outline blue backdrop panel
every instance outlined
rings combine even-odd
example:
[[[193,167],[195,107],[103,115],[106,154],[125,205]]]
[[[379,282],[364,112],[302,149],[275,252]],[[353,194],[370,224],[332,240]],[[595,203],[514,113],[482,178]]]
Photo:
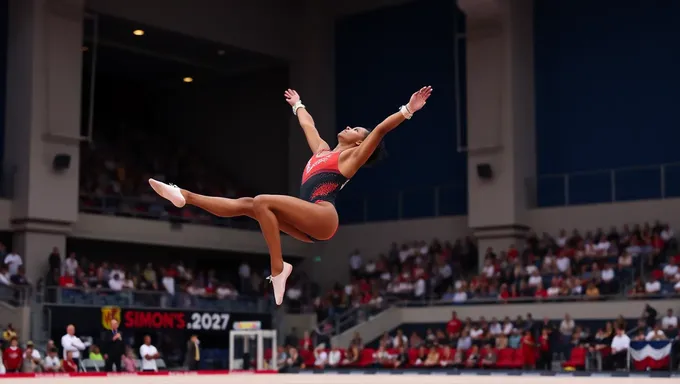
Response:
[[[388,135],[386,141],[389,157],[374,167],[361,170],[347,186],[339,201],[340,217],[364,218],[351,210],[359,208],[358,204],[342,204],[345,199],[368,198],[367,212],[369,220],[390,220],[398,218],[399,191],[406,191],[401,201],[404,215],[409,217],[430,216],[434,214],[434,187],[441,185],[466,185],[466,155],[457,152],[455,102],[454,42],[458,13],[452,0],[425,0],[349,17],[338,22],[336,30],[336,81],[338,130],[348,126],[361,126],[372,128],[407,101],[412,92],[424,85],[433,85],[434,96],[423,111]],[[466,202],[454,205],[449,214],[465,214]],[[408,192],[430,188],[432,193]]]
[[[535,61],[537,158],[539,175],[556,174],[668,163],[680,161],[680,152],[676,148],[680,138],[680,118],[676,106],[680,91],[680,50],[675,48],[680,37],[680,2],[669,0],[553,0],[535,2]],[[640,173],[630,172],[616,187],[616,196],[626,200],[644,199],[660,196],[659,173],[649,171]],[[593,184],[581,191],[575,186],[578,197],[569,201],[597,202],[612,200],[602,185],[612,179],[605,173],[588,179]],[[561,199],[554,194],[563,193],[550,182],[539,182],[539,204],[555,203]]]

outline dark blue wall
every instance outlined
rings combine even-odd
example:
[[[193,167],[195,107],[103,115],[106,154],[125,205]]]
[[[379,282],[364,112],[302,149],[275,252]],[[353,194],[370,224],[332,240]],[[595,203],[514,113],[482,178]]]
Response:
[[[8,0],[0,0],[0,52],[4,52],[0,57],[0,164],[4,163],[4,149],[5,127],[6,90],[7,55],[8,21]]]
[[[563,177],[549,177],[545,175],[592,171],[571,176],[568,187],[571,205],[611,201],[613,193],[616,200],[630,200],[680,196],[680,166],[670,166],[665,169],[665,188],[661,188],[661,171],[652,165],[680,162],[680,116],[677,105],[680,95],[680,1],[666,0],[540,0],[535,2],[535,59],[537,155],[539,180],[539,205],[564,205],[565,184]],[[613,191],[609,169],[648,166],[648,168],[616,171]]]
[[[368,199],[367,216],[370,221],[435,216],[434,188],[440,186],[438,214],[446,215],[466,213],[466,155],[456,152],[454,65],[454,42],[457,20],[460,16],[452,0],[424,0],[351,17],[337,22],[336,37],[336,77],[338,130],[348,126],[373,127],[407,101],[411,94],[423,85],[433,85],[434,95],[423,111],[388,135],[386,142],[389,158],[372,168],[363,169],[344,189],[338,204],[343,222],[363,222],[364,210],[363,198]],[[399,217],[399,191],[404,191],[401,217]]]

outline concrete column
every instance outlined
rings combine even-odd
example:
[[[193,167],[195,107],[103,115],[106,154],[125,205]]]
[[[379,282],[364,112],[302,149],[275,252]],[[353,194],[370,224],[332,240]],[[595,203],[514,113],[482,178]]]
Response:
[[[315,120],[316,125],[322,138],[328,142],[331,147],[337,144],[335,121],[334,50],[334,29],[335,23],[333,18],[332,7],[325,2],[306,0],[295,5],[299,8],[296,14],[298,18],[294,29],[297,31],[295,53],[290,63],[290,87],[295,89],[300,93],[302,100]],[[302,171],[312,154],[301,129],[295,117],[291,117],[291,123],[289,127],[289,183],[290,193],[296,197],[299,193]]]
[[[533,55],[533,0],[459,0],[458,4],[466,14],[468,145],[468,215],[469,225],[479,240],[480,264],[485,250],[490,246],[497,250],[506,248],[509,244],[521,242],[528,229],[527,211],[528,207],[528,180],[535,176],[536,167],[535,152]],[[491,166],[494,175],[489,179],[480,179],[477,174],[477,165],[486,163]]]
[[[15,250],[24,257],[28,278],[34,282],[43,275],[48,253],[57,245],[64,253],[65,237],[78,214],[78,199],[81,92],[82,45],[84,0],[9,0],[9,10],[5,147],[5,164],[14,170],[12,220]],[[60,171],[53,170],[53,158],[59,154],[70,155],[70,168]]]

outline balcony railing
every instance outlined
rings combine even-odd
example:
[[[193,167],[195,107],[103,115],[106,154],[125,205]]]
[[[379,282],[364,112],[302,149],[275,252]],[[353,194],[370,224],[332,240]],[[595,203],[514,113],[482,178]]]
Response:
[[[552,175],[542,175],[527,180],[527,204],[530,208],[579,205],[680,197],[680,162],[658,165]],[[365,191],[360,194],[344,193],[339,197],[337,206],[343,224],[444,216],[463,215],[467,213],[468,185],[464,184],[418,187],[394,191]],[[219,218],[208,215],[193,206],[180,210],[158,199],[144,199],[132,197],[80,195],[80,208],[81,212],[190,223],[207,224],[229,227],[258,230],[257,224],[252,220],[244,218]]]
[[[530,205],[541,207],[579,205],[655,199],[662,199],[680,197],[680,163],[670,163],[657,165],[572,173],[566,174],[542,175],[528,181],[528,186],[531,198]]]
[[[215,297],[194,296],[184,292],[179,292],[172,296],[168,292],[133,290],[118,291],[107,289],[66,288],[62,287],[47,287],[43,297],[45,304],[80,306],[110,306],[144,308],[179,309],[198,309],[214,311],[252,313],[270,313],[273,308],[272,301],[264,298],[241,296],[234,298],[219,299]]]

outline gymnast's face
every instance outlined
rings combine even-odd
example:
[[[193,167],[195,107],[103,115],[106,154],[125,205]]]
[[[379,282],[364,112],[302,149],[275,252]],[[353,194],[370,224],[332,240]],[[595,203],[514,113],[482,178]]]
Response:
[[[358,146],[364,139],[368,136],[369,132],[366,128],[360,127],[352,127],[354,128],[348,126],[342,131],[338,135],[338,139],[339,143],[344,144],[353,144]]]

